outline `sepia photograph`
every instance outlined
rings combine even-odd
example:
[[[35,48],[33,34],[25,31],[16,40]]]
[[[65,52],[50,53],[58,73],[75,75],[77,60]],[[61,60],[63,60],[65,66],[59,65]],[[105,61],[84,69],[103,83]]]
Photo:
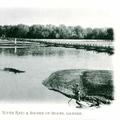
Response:
[[[36,0],[33,5],[33,0],[27,5],[28,0],[16,2],[14,0],[10,2],[6,1],[7,3],[3,2],[3,6],[0,9],[0,103],[15,104],[38,104],[40,111],[43,108],[39,106],[50,105],[52,106],[47,108],[55,108],[59,109],[59,105],[65,105],[63,111],[66,109],[78,111],[84,110],[100,110],[105,107],[110,108],[115,100],[114,71],[113,58],[115,54],[115,29],[111,19],[111,8],[106,9],[102,8],[101,9],[102,3],[98,5],[95,0],[95,7],[91,7],[83,1],[82,2],[84,6],[75,4],[75,8],[73,7],[61,7],[62,3],[55,6],[49,7],[54,2],[47,2],[49,3],[41,2],[41,4]],[[5,115],[18,114],[4,109],[0,114]],[[80,120],[88,120],[84,118]]]

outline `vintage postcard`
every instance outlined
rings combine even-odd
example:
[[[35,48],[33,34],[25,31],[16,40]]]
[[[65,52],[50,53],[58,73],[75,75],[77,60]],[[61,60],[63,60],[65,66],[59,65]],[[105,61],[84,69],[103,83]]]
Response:
[[[83,0],[68,0],[64,1],[52,0],[1,0],[0,3],[0,120],[67,120],[104,120],[108,119],[110,120],[117,119],[119,105],[117,106],[119,99],[117,90],[119,89],[119,84],[117,74],[119,75],[118,64],[118,63],[117,51],[119,51],[116,46],[118,46],[117,38],[119,26],[118,28],[119,15],[117,20],[115,19],[117,14],[113,14],[116,12],[116,7],[113,5],[114,1]]]

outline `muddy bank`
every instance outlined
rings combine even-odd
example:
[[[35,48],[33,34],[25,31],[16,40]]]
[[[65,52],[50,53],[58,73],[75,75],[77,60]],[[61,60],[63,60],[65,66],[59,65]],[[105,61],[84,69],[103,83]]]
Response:
[[[67,70],[58,71],[54,73],[51,74],[47,79],[43,81],[43,85],[45,85],[48,89],[56,91],[66,96],[67,97],[72,98],[77,100],[78,98],[79,95],[81,99],[81,100],[88,101],[99,101],[103,103],[107,103],[106,101],[110,100],[110,101],[114,99],[113,94],[113,72],[108,70],[82,70],[78,69],[74,70],[75,69]],[[79,91],[79,94],[77,93],[78,96],[76,96],[75,90]]]

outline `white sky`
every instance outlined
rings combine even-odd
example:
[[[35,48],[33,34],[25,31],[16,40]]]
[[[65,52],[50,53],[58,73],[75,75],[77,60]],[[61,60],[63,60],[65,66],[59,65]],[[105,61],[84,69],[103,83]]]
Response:
[[[119,5],[114,1],[116,0],[0,0],[0,23],[1,25],[10,24],[26,24],[30,25],[35,24],[52,24],[57,25],[61,24],[70,25],[80,25],[84,27],[104,27],[113,26],[114,22],[113,24],[115,13],[114,15],[116,6],[113,5]]]

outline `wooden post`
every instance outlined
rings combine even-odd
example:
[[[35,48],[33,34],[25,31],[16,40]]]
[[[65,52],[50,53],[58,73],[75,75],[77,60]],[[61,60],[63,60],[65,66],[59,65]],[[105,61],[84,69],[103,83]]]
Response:
[[[17,42],[16,37],[14,43],[16,46]]]
[[[14,51],[15,55],[17,52],[17,47],[15,46]]]
[[[83,83],[83,77],[82,79],[83,75],[84,74],[80,73],[80,81],[79,82],[80,86],[80,90],[83,91],[84,88]]]

